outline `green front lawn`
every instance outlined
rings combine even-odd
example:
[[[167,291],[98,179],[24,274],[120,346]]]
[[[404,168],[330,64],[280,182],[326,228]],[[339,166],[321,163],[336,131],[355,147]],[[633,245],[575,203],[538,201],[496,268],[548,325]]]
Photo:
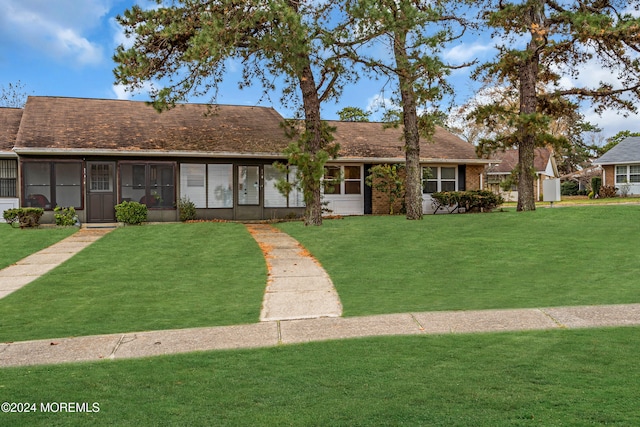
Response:
[[[637,242],[640,235],[640,206],[590,206],[552,209],[542,208],[532,212],[518,213],[513,210],[488,214],[439,215],[425,216],[422,221],[408,221],[402,216],[368,217],[353,217],[337,220],[326,220],[322,227],[305,227],[300,223],[282,223],[279,227],[300,241],[323,265],[333,280],[342,301],[345,315],[351,316],[414,311],[508,308],[640,302],[640,253]]]
[[[71,235],[78,230],[76,227],[54,228],[41,228],[37,229],[29,228],[23,229],[15,228],[0,222],[0,269],[4,268],[12,264]]]
[[[98,403],[98,413],[0,413],[0,423],[13,426],[62,425],[68,426],[101,425],[136,426],[144,425],[239,426],[418,426],[530,426],[639,425],[640,377],[638,328],[614,328],[597,330],[564,330],[517,333],[369,338],[250,350],[199,353],[134,360],[3,369],[0,378],[0,401],[41,403],[62,402]]]
[[[7,341],[175,328],[252,323],[258,321],[262,299],[266,283],[266,265],[260,249],[242,224],[196,223],[192,224],[170,224],[120,228],[108,234],[53,271],[0,301],[0,342]]]

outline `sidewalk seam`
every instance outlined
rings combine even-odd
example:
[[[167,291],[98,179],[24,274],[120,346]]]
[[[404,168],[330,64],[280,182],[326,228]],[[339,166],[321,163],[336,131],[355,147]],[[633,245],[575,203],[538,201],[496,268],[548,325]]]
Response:
[[[558,326],[558,328],[564,329],[568,329],[567,325],[566,325],[562,323],[550,314],[545,311],[545,309],[541,308],[537,309],[553,322]]]
[[[120,337],[120,338],[116,344],[108,357],[110,359],[114,359],[115,357],[116,352],[117,352],[124,340],[126,336],[126,334],[122,334]]]

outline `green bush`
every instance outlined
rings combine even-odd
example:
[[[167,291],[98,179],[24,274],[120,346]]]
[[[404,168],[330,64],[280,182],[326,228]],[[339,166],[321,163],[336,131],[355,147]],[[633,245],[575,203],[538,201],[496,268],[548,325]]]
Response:
[[[147,206],[143,204],[133,201],[125,201],[115,206],[116,213],[116,217],[117,221],[127,224],[136,225],[141,223],[147,221],[148,211]]]
[[[572,196],[577,195],[579,190],[579,186],[577,182],[573,181],[566,181],[561,184],[561,195],[566,196]]]
[[[78,218],[76,214],[75,208],[73,207],[64,208],[57,205],[54,209],[54,216],[56,225],[61,226],[73,226],[78,222]]]
[[[504,199],[499,195],[487,190],[469,190],[471,191],[455,192],[440,192],[432,194],[432,198],[437,201],[440,205],[448,206],[455,205],[465,208],[465,212],[488,212],[494,209],[498,206],[504,203]]]
[[[196,220],[196,209],[195,205],[188,197],[184,196],[184,197],[180,198],[177,205],[179,212],[179,217],[180,221]]]
[[[602,184],[602,178],[598,176],[595,176],[591,178],[591,191],[592,191],[594,195],[599,194],[600,188]]]
[[[3,213],[3,217],[10,226],[15,226],[17,223],[21,228],[30,227],[36,227],[39,225],[39,221],[45,210],[41,208],[29,208],[20,208],[8,209]]]

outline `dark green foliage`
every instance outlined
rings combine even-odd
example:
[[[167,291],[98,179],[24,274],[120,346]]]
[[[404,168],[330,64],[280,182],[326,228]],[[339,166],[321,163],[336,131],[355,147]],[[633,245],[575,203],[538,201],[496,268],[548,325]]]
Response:
[[[360,108],[356,107],[345,107],[337,113],[341,121],[358,122],[369,122],[369,117],[373,114],[369,111],[365,111]]]
[[[196,220],[196,213],[196,209],[195,204],[187,197],[185,196],[179,199],[177,206],[179,211],[179,217],[180,221]]]
[[[598,176],[594,176],[591,180],[591,186],[592,192],[595,196],[595,194],[599,194],[600,188],[602,184],[602,178]]]
[[[566,196],[570,196],[577,195],[579,190],[579,186],[577,182],[573,181],[566,181],[561,184],[561,195]]]
[[[115,206],[116,214],[116,218],[118,222],[122,222],[126,224],[136,225],[141,223],[147,221],[148,210],[146,205],[133,201],[129,202],[125,201]]]
[[[64,208],[57,205],[54,210],[54,216],[56,225],[61,226],[72,226],[76,224],[78,220],[75,209],[76,208],[72,207]]]
[[[396,164],[392,165],[388,164],[383,164],[381,165],[377,165],[371,168],[370,175],[366,177],[366,184],[372,187],[378,191],[387,195],[389,207],[389,214],[394,215],[394,208],[396,201],[403,198],[405,193],[404,178],[400,173],[404,173],[405,167],[401,164]]]
[[[20,228],[32,227],[36,227],[39,225],[39,221],[44,212],[43,208],[33,208],[30,207],[26,208],[19,208],[9,209],[4,212],[3,217],[8,224],[12,226],[18,224]]]
[[[505,202],[502,197],[490,191],[484,190],[472,190],[470,191],[437,192],[432,194],[432,198],[436,200],[441,206],[447,206],[458,205],[465,208],[465,212],[489,212]]]

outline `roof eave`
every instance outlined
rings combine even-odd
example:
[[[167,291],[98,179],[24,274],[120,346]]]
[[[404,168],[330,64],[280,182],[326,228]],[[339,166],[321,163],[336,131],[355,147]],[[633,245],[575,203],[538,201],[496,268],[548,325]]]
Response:
[[[41,148],[17,147],[12,150],[19,155],[57,155],[61,154],[79,156],[110,156],[133,157],[137,156],[160,157],[206,157],[229,158],[235,158],[239,157],[256,159],[254,158],[283,159],[287,157],[280,153],[251,153],[229,152],[189,151],[167,150],[128,150],[106,149],[75,149]]]

